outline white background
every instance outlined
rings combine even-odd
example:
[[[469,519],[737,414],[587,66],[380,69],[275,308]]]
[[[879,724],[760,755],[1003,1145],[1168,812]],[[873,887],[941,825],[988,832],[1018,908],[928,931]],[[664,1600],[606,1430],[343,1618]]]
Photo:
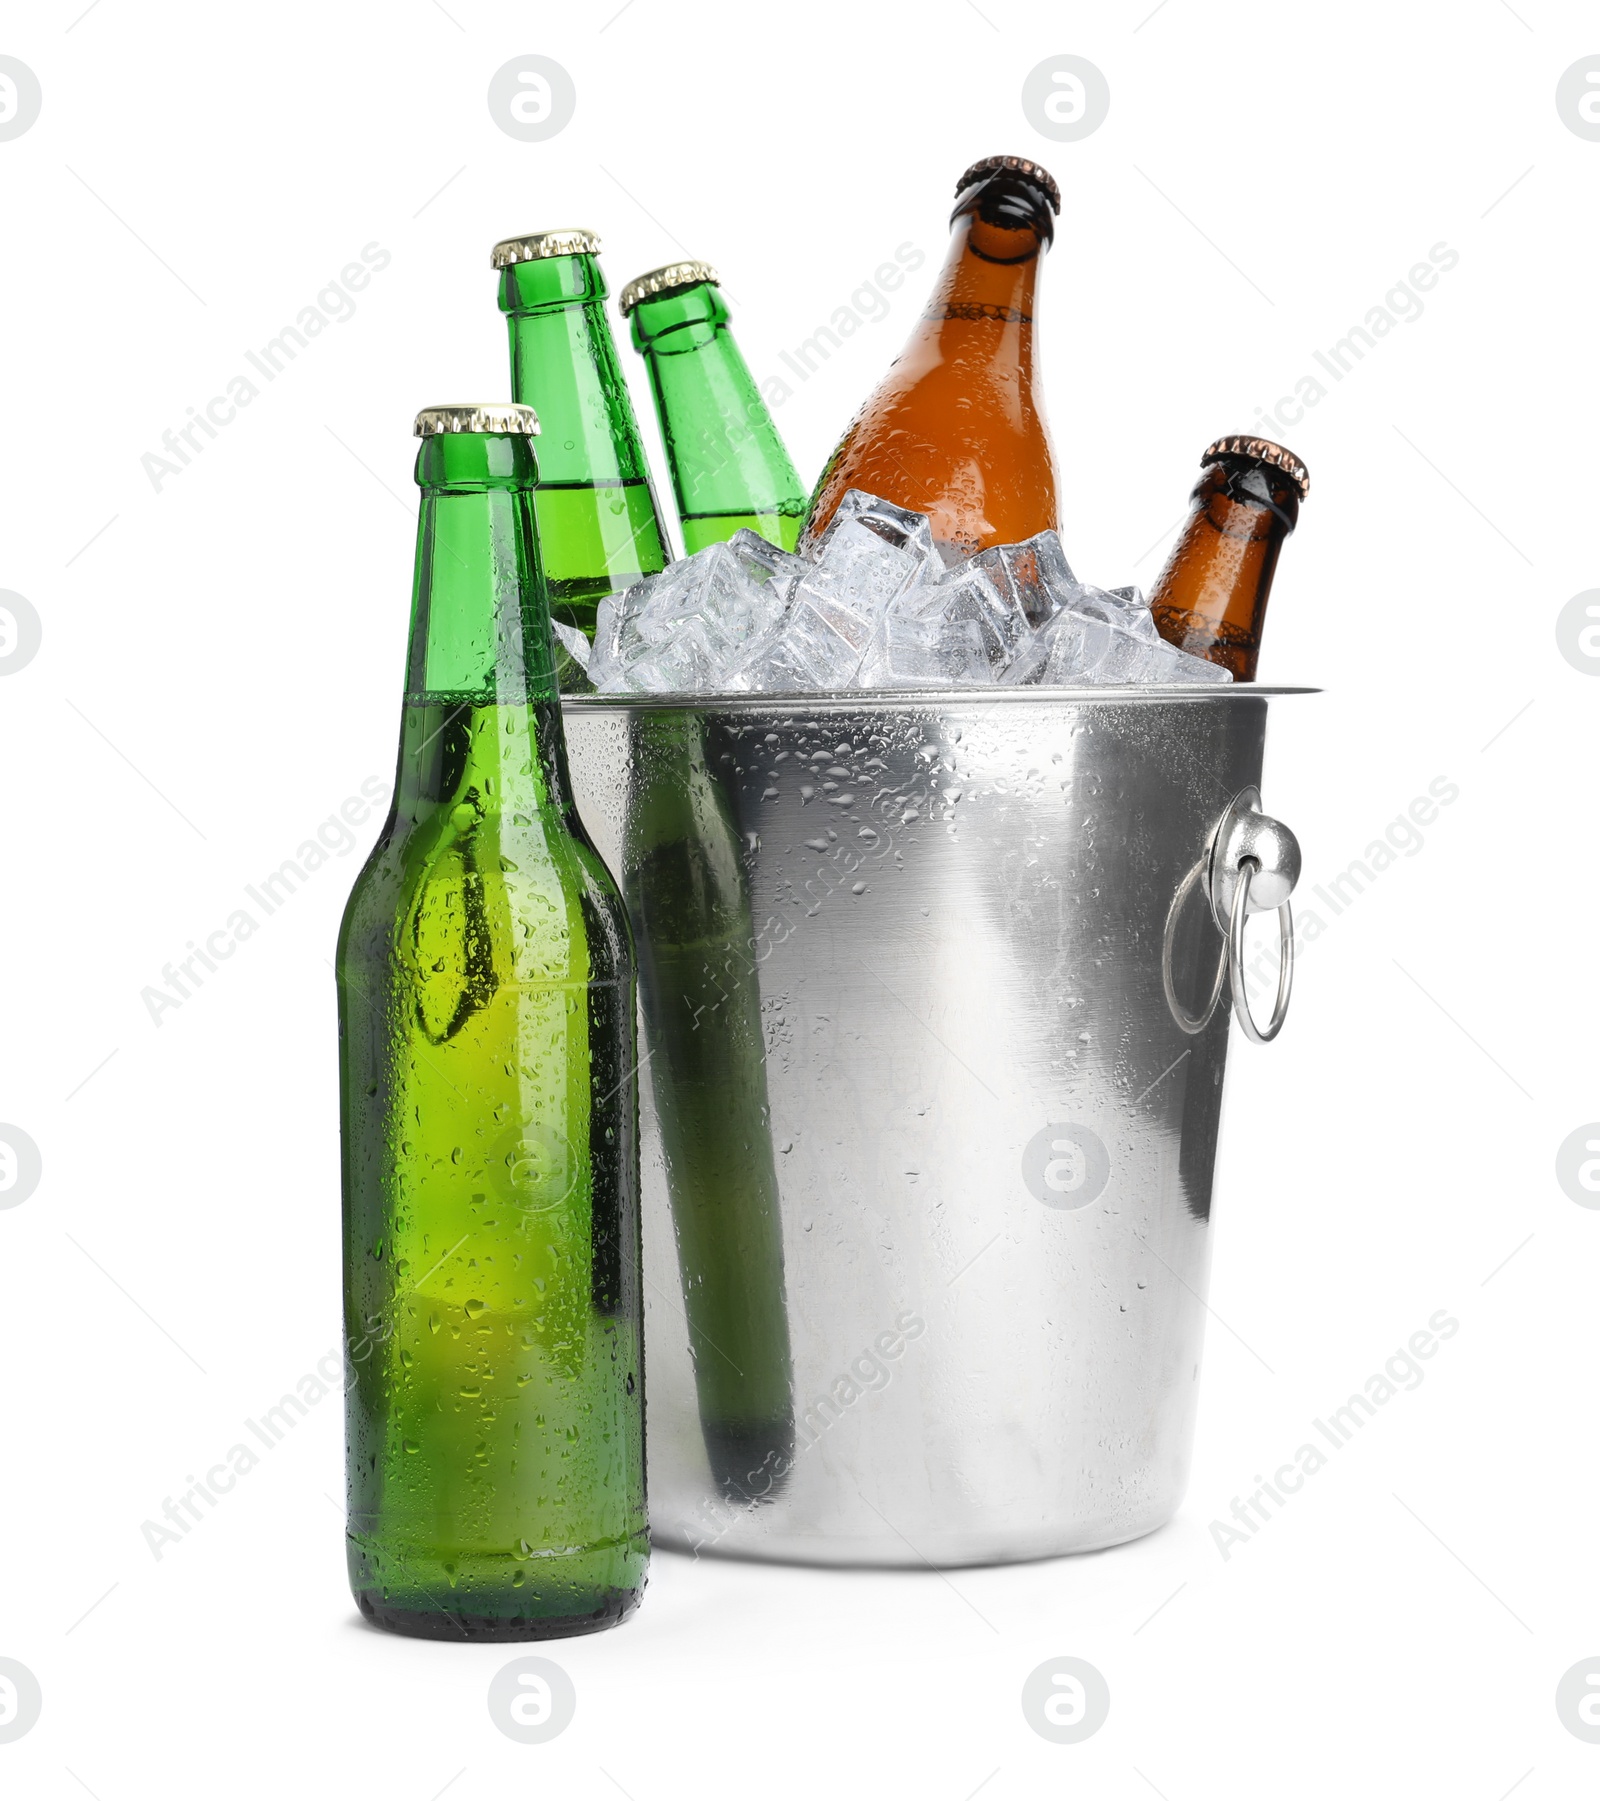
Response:
[[[1595,683],[1557,653],[1557,611],[1595,581],[1593,416],[1599,150],[1557,117],[1557,78],[1600,44],[1593,8],[1549,0],[1357,0],[1266,9],[1138,0],[725,7],[585,0],[560,8],[465,0],[257,7],[42,0],[7,12],[0,45],[40,77],[42,116],[0,149],[6,243],[0,583],[38,608],[44,648],[0,686],[5,861],[0,1115],[38,1141],[44,1180],[0,1221],[0,1652],[36,1672],[44,1716],[0,1755],[4,1792],[22,1797],[377,1793],[401,1801],[510,1795],[1164,1795],[1593,1795],[1600,1757],[1556,1718],[1557,1679],[1600,1648],[1593,1387],[1600,1224],[1556,1183],[1558,1144],[1596,1116]],[[1196,1469],[1177,1520],[1134,1546],[1035,1566],[944,1574],[837,1574],[656,1556],[644,1609],[621,1631],[552,1648],[579,1692],[575,1723],[547,1746],[515,1745],[488,1718],[486,1684],[517,1648],[419,1644],[363,1629],[344,1585],[339,1401],[332,1396],[159,1563],[140,1528],[338,1342],[334,939],[338,914],[378,817],[182,1007],[152,1024],[140,994],[361,786],[393,769],[414,520],[409,421],[420,403],[505,395],[508,369],[488,247],[511,232],[582,223],[602,232],[611,284],[686,253],[721,266],[748,361],[767,376],[906,241],[930,263],[778,412],[807,480],[916,318],[960,169],[995,150],[1038,156],[1065,193],[1039,326],[1073,564],[1101,583],[1152,578],[1208,439],[1250,428],[1437,243],[1460,263],[1284,436],[1312,467],[1312,494],[1281,566],[1261,676],[1326,688],[1274,712],[1265,795],[1303,840],[1310,898],[1441,776],[1461,795],[1306,951],[1289,1027],[1271,1049],[1233,1048]],[[1294,1501],[1225,1561],[1209,1528],[1441,1307],[1460,1333]],[[158,492],[140,465],[371,242],[393,259],[334,324]],[[1050,1745],[1022,1717],[1023,1679],[1055,1655],[1089,1659],[1111,1684],[1110,1721],[1082,1745]],[[1091,58],[1111,84],[1110,118],[1084,141],[1053,144],[1022,115],[1023,78],[1060,52]],[[492,73],[531,51],[572,72],[577,116],[549,142],[516,142],[488,113]]]

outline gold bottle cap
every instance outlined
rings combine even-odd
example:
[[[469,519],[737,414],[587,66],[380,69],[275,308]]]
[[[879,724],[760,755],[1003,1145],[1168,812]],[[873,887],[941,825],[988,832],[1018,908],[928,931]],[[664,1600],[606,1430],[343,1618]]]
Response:
[[[1200,460],[1202,468],[1226,456],[1238,456],[1250,458],[1277,468],[1287,474],[1296,486],[1300,500],[1304,500],[1309,492],[1309,472],[1302,461],[1283,446],[1258,437],[1243,435],[1232,435],[1218,439],[1207,448]]]
[[[519,404],[494,402],[430,406],[417,413],[414,425],[414,435],[420,438],[449,433],[474,433],[508,435],[537,435],[541,428],[533,407]]]
[[[573,228],[528,234],[500,241],[494,246],[491,259],[492,267],[498,269],[522,262],[560,256],[585,254],[596,255],[602,250],[598,234],[585,229]]]
[[[999,172],[1010,173],[1035,185],[1044,192],[1055,214],[1060,215],[1060,191],[1055,179],[1039,165],[1031,160],[1012,155],[996,155],[979,160],[966,170],[958,182],[956,192],[957,197],[971,185],[982,178]]]
[[[720,279],[714,267],[705,261],[687,260],[667,265],[645,274],[629,282],[622,291],[618,302],[620,314],[626,318],[641,301],[707,282],[718,285]]]

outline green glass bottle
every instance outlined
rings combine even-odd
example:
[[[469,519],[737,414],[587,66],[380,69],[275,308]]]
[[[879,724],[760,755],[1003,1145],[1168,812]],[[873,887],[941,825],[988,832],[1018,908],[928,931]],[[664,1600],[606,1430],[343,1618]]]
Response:
[[[635,926],[650,1081],[660,1132],[693,1358],[702,1435],[712,1474],[729,1500],[771,1499],[785,1484],[794,1451],[793,1383],[779,1206],[765,1067],[766,1039],[757,974],[758,960],[770,951],[756,942],[739,836],[724,789],[709,765],[706,716],[689,708],[642,709],[630,719],[630,784],[620,871]]]
[[[360,1609],[373,1622],[413,1636],[526,1640],[601,1629],[634,1609],[646,1574],[634,969],[621,896],[578,823],[570,795],[534,504],[533,411],[519,406],[429,409],[418,416],[420,513],[408,673],[394,807],[346,906],[337,955],[341,1050],[350,1576]]]
[[[662,569],[671,558],[638,427],[603,304],[608,290],[598,263],[599,238],[575,229],[504,240],[493,248],[492,265],[500,271],[499,305],[508,317],[513,398],[536,409],[541,421],[540,479],[536,503],[552,616],[592,638],[598,602]],[[580,666],[563,655],[559,672],[563,689],[587,688]]]
[[[746,527],[790,552],[796,545],[809,501],[768,409],[731,334],[716,272],[707,263],[691,261],[668,265],[628,283],[619,300],[623,317],[631,316],[632,343],[645,357],[671,473],[686,551],[691,554]]]

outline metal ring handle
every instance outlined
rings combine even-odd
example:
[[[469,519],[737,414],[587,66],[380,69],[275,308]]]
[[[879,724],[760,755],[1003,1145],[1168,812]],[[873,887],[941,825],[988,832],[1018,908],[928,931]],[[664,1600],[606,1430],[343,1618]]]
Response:
[[[1172,953],[1178,916],[1186,899],[1206,870],[1210,847],[1186,874],[1176,891],[1167,916],[1162,945],[1162,977],[1165,996],[1172,1018],[1186,1034],[1193,1036],[1203,1031],[1210,1021],[1219,1002],[1229,961],[1228,945],[1224,943],[1208,1001],[1202,1014],[1194,1016],[1185,1009],[1176,994],[1172,969]]]
[[[1230,916],[1228,941],[1225,959],[1228,968],[1235,1016],[1247,1037],[1256,1044],[1267,1044],[1279,1034],[1286,1017],[1293,980],[1294,936],[1291,904],[1287,898],[1276,908],[1280,932],[1280,961],[1277,990],[1271,1018],[1265,1030],[1256,1025],[1244,985],[1244,931],[1251,880],[1261,867],[1254,858],[1245,858],[1239,863]]]

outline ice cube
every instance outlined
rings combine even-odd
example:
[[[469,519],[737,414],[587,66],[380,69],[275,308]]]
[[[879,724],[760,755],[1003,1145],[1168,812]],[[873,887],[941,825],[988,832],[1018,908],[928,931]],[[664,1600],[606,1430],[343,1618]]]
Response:
[[[742,670],[757,690],[795,691],[840,689],[850,686],[870,639],[875,618],[813,590],[806,580],[798,584],[780,630],[764,640]]]
[[[1135,586],[1107,591],[1085,584],[1069,603],[1073,610],[1120,626],[1146,642],[1161,642],[1153,617],[1140,592]]]
[[[953,568],[938,581],[921,581],[892,604],[889,613],[903,613],[921,620],[967,621],[977,626],[991,670],[1002,669],[1031,635],[1031,623],[1011,583],[1000,584],[992,565],[984,565],[975,558]]]
[[[707,577],[693,605],[692,614],[702,622],[712,644],[719,652],[719,663],[730,669],[740,663],[753,646],[781,623],[789,603],[798,571],[787,572],[769,565],[765,558],[752,554],[750,546],[730,544],[715,547],[724,553],[708,563]],[[783,558],[785,553],[763,545],[774,557]],[[786,558],[800,569],[806,567],[799,558]],[[737,534],[763,544],[752,532]]]
[[[1161,639],[1159,634],[1152,639],[1139,639],[1137,650],[1129,655],[1118,681],[1144,684],[1154,683],[1211,684],[1230,683],[1233,679],[1231,671],[1206,659],[1189,654]]]
[[[975,554],[969,564],[985,571],[1011,606],[1022,612],[1032,626],[1041,626],[1082,588],[1069,565],[1057,533],[1050,529],[1019,543],[993,547]]]
[[[988,644],[978,620],[937,613],[922,617],[891,608],[883,615],[857,673],[856,685],[862,689],[988,686],[993,680]]]
[[[1202,683],[1232,680],[1227,670],[1181,651],[1157,637],[1151,640],[1092,602],[1088,610],[1064,607],[1026,644],[999,677],[1004,685],[1087,686],[1161,683]]]
[[[809,566],[805,558],[784,551],[747,528],[740,528],[727,543],[751,584],[782,584],[786,590]]]
[[[589,638],[579,629],[558,620],[551,619],[552,632],[558,645],[586,673],[589,667],[592,649]]]
[[[799,585],[815,594],[833,600],[872,621],[884,606],[915,583],[923,567],[905,552],[890,548],[864,529],[858,541],[848,541],[848,548],[841,546],[827,560],[811,566]]]
[[[780,627],[796,578],[810,566],[744,531],[733,542],[714,544],[601,603],[590,665],[591,680],[603,692],[706,692],[739,688],[735,675],[762,642]]]
[[[899,597],[915,586],[932,559],[920,556],[887,540],[852,516],[834,533],[832,524],[819,561],[808,566],[794,587],[785,632],[802,638],[801,664],[816,671],[819,685],[830,688],[849,685],[885,611]]]
[[[622,653],[628,617],[627,605],[629,593],[604,596],[598,604],[595,634],[588,666],[589,677],[597,690],[604,692],[624,691]]]
[[[711,676],[712,658],[702,637],[687,632],[667,643],[647,646],[628,663],[623,671],[625,691],[639,693],[686,694],[706,691],[715,686]]]
[[[943,567],[934,551],[927,519],[852,489],[844,498],[816,548],[813,565],[799,585],[799,591],[828,623],[863,651],[884,608],[924,577],[937,575]]]
[[[814,562],[854,554],[867,533],[912,558],[916,563],[938,569],[944,565],[934,547],[930,522],[925,515],[915,513],[860,490],[847,491],[812,553]]]

